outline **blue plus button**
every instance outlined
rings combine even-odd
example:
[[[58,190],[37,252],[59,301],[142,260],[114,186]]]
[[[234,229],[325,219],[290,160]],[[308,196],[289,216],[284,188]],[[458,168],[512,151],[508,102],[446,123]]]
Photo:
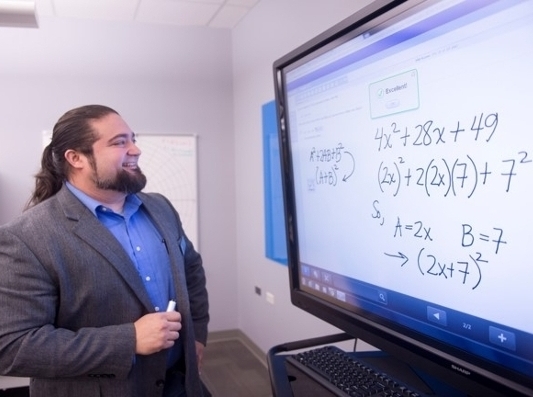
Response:
[[[494,344],[505,348],[514,351],[516,350],[516,343],[515,334],[511,332],[493,326],[489,326],[489,338],[490,342]]]

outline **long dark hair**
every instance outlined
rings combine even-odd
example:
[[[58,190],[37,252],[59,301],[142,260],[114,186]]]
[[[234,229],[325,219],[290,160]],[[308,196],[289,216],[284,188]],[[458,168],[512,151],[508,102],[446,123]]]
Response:
[[[51,141],[49,145],[44,149],[41,161],[41,169],[35,176],[35,188],[26,207],[29,208],[36,205],[57,193],[61,188],[63,183],[68,177],[70,165],[66,160],[64,155],[66,151],[70,149],[78,151],[88,156],[92,157],[93,153],[92,146],[98,137],[91,125],[91,120],[98,120],[112,113],[119,114],[114,110],[104,105],[87,105],[67,111],[57,122],[54,127]]]

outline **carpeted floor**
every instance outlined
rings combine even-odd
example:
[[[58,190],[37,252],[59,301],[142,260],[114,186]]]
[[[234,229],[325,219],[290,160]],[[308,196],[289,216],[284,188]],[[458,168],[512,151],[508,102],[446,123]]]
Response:
[[[204,354],[204,360],[201,378],[214,397],[272,397],[268,370],[265,365],[239,338],[216,341],[209,341]]]

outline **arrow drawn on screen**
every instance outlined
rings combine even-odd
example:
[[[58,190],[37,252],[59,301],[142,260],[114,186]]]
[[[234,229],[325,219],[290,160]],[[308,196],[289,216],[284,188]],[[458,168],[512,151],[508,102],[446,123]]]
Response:
[[[409,260],[409,259],[407,256],[400,252],[399,251],[397,255],[393,254],[385,253],[384,254],[390,257],[399,258],[403,259],[404,261],[401,265],[402,268]]]
[[[353,156],[350,152],[347,151],[343,152],[347,154],[351,157],[352,161],[352,167],[351,171],[348,175],[344,175],[343,179],[342,177],[343,182],[346,182],[348,178],[350,178],[353,174],[355,170],[355,160]]]

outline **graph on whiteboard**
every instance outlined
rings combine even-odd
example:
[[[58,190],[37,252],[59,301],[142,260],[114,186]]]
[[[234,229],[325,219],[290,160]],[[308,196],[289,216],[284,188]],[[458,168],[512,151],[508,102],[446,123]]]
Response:
[[[136,134],[137,145],[142,152],[139,161],[140,168],[147,177],[147,184],[143,192],[159,192],[169,199],[180,215],[186,234],[198,250],[198,210],[197,187],[197,138],[193,135],[148,135]]]

